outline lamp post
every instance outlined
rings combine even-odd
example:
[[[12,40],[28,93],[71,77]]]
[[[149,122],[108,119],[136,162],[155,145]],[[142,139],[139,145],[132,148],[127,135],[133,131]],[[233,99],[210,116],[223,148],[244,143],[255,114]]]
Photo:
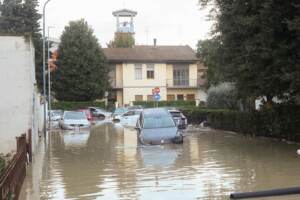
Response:
[[[47,0],[44,4],[43,9],[43,98],[45,102],[44,103],[44,134],[46,134],[46,129],[47,117],[46,108],[47,110],[46,103],[46,77],[45,72],[46,67],[45,65],[46,59],[45,50],[46,52],[45,47],[45,16],[46,6],[49,2],[51,0]]]
[[[51,112],[50,114],[51,108],[51,72],[50,68],[51,68],[50,64],[49,60],[50,62],[50,29],[55,27],[51,26],[48,26],[47,46],[48,52],[47,50],[48,64],[48,114],[49,128],[51,128]]]

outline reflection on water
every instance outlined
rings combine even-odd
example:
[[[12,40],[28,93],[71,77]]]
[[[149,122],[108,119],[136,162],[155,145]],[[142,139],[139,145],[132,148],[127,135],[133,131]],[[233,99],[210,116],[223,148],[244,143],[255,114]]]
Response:
[[[182,145],[150,146],[139,146],[135,130],[109,124],[101,124],[90,131],[68,132],[55,132],[49,133],[47,140],[42,143],[40,150],[33,165],[29,170],[29,175],[26,179],[22,193],[23,199],[72,199],[189,199],[228,199],[229,194],[233,192],[263,190],[267,189],[294,186],[300,186],[300,159],[295,153],[298,146],[265,139],[258,139],[214,131],[201,131],[189,133]],[[270,199],[299,199],[300,196],[290,196]],[[43,169],[39,174],[38,168]]]

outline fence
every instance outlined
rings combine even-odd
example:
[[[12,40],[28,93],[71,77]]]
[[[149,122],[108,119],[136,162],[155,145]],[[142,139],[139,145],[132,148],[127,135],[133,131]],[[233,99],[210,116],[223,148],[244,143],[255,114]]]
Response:
[[[17,144],[17,153],[16,153],[11,161],[6,167],[3,173],[0,177],[0,200],[9,200],[11,199],[16,200],[18,199],[21,188],[26,175],[26,173],[27,153],[29,153],[29,159],[31,160],[32,155],[31,154],[31,132],[29,129],[28,135],[29,141],[27,144],[26,138],[26,134],[21,135],[21,136],[16,138]]]

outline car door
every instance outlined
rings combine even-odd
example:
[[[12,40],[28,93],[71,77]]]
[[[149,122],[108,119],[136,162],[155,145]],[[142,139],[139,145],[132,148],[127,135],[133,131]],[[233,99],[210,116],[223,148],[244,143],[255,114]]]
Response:
[[[123,115],[120,120],[120,122],[124,125],[129,125],[133,122],[131,121],[132,119],[133,114],[134,116],[134,111],[129,111],[124,114]]]

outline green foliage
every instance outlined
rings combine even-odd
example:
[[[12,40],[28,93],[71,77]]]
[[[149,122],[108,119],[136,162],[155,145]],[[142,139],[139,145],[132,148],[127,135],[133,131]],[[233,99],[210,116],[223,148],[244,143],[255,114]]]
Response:
[[[196,103],[195,101],[161,101],[157,102],[153,101],[136,101],[132,103],[135,105],[141,105],[145,108],[150,108],[158,106],[159,107],[195,107]]]
[[[215,85],[224,81],[225,81],[225,78],[224,71],[220,54],[222,54],[222,47],[220,43],[217,38],[212,38],[214,39],[206,40],[202,40],[198,41],[197,46],[197,57],[201,59],[206,67],[208,67],[207,74],[207,78],[208,82],[207,86]]]
[[[55,102],[51,104],[51,106],[53,110],[76,110],[85,108],[90,107],[96,107],[105,108],[105,102],[74,102],[62,101],[58,101],[60,102]]]
[[[115,33],[115,37],[113,41],[110,41],[110,43],[108,45],[109,48],[130,48],[134,46],[135,44],[135,40],[132,33]]]
[[[0,157],[0,177],[1,175],[2,174],[4,169],[5,169],[5,160]]]
[[[210,49],[221,49],[216,56],[215,51],[209,53],[209,58],[219,57],[217,60],[217,68],[213,65],[212,70],[216,69],[217,74],[222,73],[227,81],[235,82],[240,94],[245,97],[253,97],[266,96],[268,101],[275,97],[282,99],[288,99],[292,100],[300,91],[300,24],[300,4],[299,0],[287,0],[283,1],[271,0],[241,0],[237,1],[219,0],[199,0],[202,5],[206,5],[213,2],[216,7],[216,11],[215,15],[216,23],[212,43],[216,40],[218,41],[217,46]]]
[[[21,35],[27,35],[27,34],[31,35],[35,48],[35,57],[36,77],[38,84],[39,88],[41,88],[42,78],[41,72],[42,60],[42,36],[40,32],[40,25],[39,20],[41,19],[41,15],[38,12],[38,0],[24,0],[26,1],[18,0],[4,0],[2,4],[0,2],[0,13],[1,11],[0,20],[0,34]]]
[[[250,134],[256,136],[264,136],[278,138],[282,138],[294,141],[300,141],[300,106],[286,105],[288,106],[276,106],[272,109],[267,109],[259,111],[246,112],[232,111],[225,111],[213,112],[209,114],[209,124],[214,128],[232,131],[238,132],[246,134]]]
[[[92,101],[98,98],[102,98],[109,85],[108,82],[108,68],[105,57],[96,37],[94,36],[93,31],[84,19],[70,22],[68,26],[66,26],[61,38],[61,42],[59,46],[57,62],[58,68],[53,75],[53,88],[56,98],[61,101]]]
[[[182,113],[187,117],[188,121],[188,123],[195,124],[199,124],[203,122],[208,120],[208,116],[212,113],[224,111],[226,111],[227,110],[219,109],[213,109],[205,108],[193,107],[185,108],[181,107],[183,108],[179,108]]]
[[[230,83],[222,83],[216,86],[211,86],[208,91],[207,106],[211,108],[234,109],[237,109],[238,105],[238,101],[237,92],[235,87],[234,84]]]

